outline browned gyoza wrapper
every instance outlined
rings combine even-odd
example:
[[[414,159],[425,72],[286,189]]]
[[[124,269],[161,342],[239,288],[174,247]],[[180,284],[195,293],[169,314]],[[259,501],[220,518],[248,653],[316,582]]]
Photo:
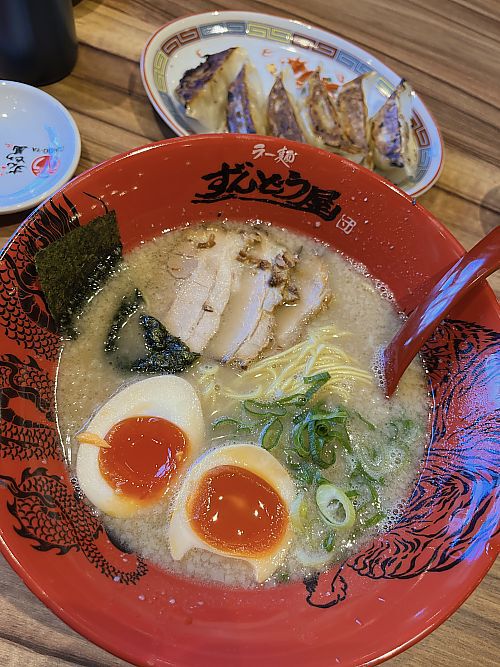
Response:
[[[195,68],[185,72],[175,91],[177,97],[184,107],[188,116],[197,120],[208,130],[213,132],[226,131],[226,111],[228,92],[229,87],[240,71],[247,57],[246,50],[237,47],[207,56],[205,60]]]

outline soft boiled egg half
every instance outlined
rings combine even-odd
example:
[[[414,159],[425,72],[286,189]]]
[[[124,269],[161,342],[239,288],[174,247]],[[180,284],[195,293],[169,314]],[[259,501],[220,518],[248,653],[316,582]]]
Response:
[[[192,459],[196,457],[204,438],[204,422],[199,398],[189,382],[175,375],[169,375],[149,378],[129,385],[114,395],[100,408],[87,425],[85,431],[76,436],[80,444],[77,455],[76,472],[80,487],[91,503],[106,514],[116,517],[128,517],[134,514],[141,508],[158,502],[170,488],[181,468],[187,466]]]
[[[231,558],[247,560],[253,568],[256,580],[261,583],[271,576],[280,564],[290,545],[290,508],[296,494],[295,486],[285,468],[267,451],[260,446],[249,444],[234,444],[210,451],[195,462],[187,473],[175,501],[169,529],[169,543],[172,556],[175,560],[181,560],[188,551],[194,548],[202,549]]]

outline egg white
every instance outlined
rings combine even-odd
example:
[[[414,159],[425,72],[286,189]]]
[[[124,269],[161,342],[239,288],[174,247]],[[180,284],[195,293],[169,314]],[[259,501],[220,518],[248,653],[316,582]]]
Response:
[[[104,438],[114,425],[127,418],[142,416],[149,416],[163,418],[177,425],[186,435],[188,443],[186,466],[198,453],[205,436],[205,430],[201,405],[196,392],[190,383],[184,379],[173,375],[152,377],[130,384],[110,398],[96,413],[84,429]],[[128,517],[140,510],[141,503],[118,492],[105,480],[100,471],[98,459],[99,447],[89,444],[81,443],[78,450],[76,464],[76,472],[80,488],[93,505],[108,515],[116,517]]]
[[[252,566],[257,583],[265,581],[276,571],[290,547],[291,537],[289,516],[291,505],[296,495],[296,488],[287,471],[275,457],[260,446],[249,444],[234,444],[210,451],[195,462],[187,472],[174,504],[172,515],[168,530],[169,544],[172,557],[176,560],[181,560],[187,552],[194,548],[203,549],[226,557],[247,561]],[[210,469],[225,465],[236,466],[251,471],[269,484],[280,495],[288,514],[288,526],[282,539],[262,557],[253,557],[230,554],[207,543],[192,529],[187,509],[189,499],[196,490],[201,479]]]

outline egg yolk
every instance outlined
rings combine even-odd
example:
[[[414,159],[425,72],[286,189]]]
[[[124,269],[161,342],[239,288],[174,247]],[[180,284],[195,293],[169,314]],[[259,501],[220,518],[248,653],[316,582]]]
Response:
[[[110,486],[127,497],[145,504],[156,501],[164,494],[177,470],[186,458],[188,443],[184,432],[175,424],[162,418],[149,416],[139,416],[125,419],[115,424],[105,437],[110,447],[100,449],[98,459],[100,472]]]
[[[283,501],[276,491],[264,480],[249,470],[231,465],[222,465],[208,471],[200,481],[188,507],[188,514],[193,529],[205,542],[222,551],[240,556],[260,556],[274,547],[282,538],[287,528],[288,514]]]

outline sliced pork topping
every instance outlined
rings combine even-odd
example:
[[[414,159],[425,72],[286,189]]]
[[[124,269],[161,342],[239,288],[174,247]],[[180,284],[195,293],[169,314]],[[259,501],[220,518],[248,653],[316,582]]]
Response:
[[[241,270],[222,318],[220,329],[210,342],[207,352],[225,363],[235,361],[245,366],[261,352],[270,342],[274,325],[273,311],[283,300],[283,295],[288,279],[291,267],[296,261],[288,249],[272,241],[263,233],[259,233],[261,237],[249,248],[245,248],[238,257]]]
[[[243,244],[242,236],[234,232],[227,232],[223,228],[210,232],[194,233],[189,240],[175,248],[168,260],[168,271],[175,280],[175,290],[173,298],[168,308],[162,315],[161,320],[171,334],[182,339],[192,351],[201,352],[219,328],[221,316],[229,299],[235,272],[238,272],[238,263],[234,260]]]
[[[315,255],[306,255],[302,254],[291,274],[285,295],[285,304],[275,310],[276,323],[274,336],[277,347],[285,349],[294,343],[300,334],[304,326],[323,306],[332,295],[328,285],[328,271],[324,260]]]
[[[192,230],[178,243],[170,249],[158,280],[164,284],[164,300],[148,304],[154,317],[160,320],[170,334],[179,338],[194,352],[205,352],[208,356],[226,363],[233,362],[245,367],[254,359],[276,338],[278,345],[284,347],[290,344],[300,335],[301,327],[318,311],[329,296],[327,270],[322,259],[311,254],[298,257],[299,252],[270,237],[265,228],[246,226],[239,229],[216,225]]]

